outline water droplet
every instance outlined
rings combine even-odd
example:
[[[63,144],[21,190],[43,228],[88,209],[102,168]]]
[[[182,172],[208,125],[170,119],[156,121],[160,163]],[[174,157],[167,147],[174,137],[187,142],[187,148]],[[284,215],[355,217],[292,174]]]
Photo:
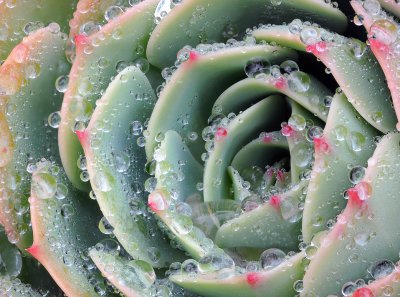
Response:
[[[48,123],[50,127],[54,128],[58,128],[60,124],[61,120],[61,113],[58,111],[50,114],[48,118]]]
[[[261,267],[266,270],[270,270],[284,262],[285,260],[286,255],[282,250],[274,248],[273,248],[265,250],[260,257]]]
[[[69,218],[73,215],[75,211],[73,207],[72,206],[68,204],[64,204],[63,206],[62,204],[61,211],[61,215],[64,219],[68,219]]]
[[[368,271],[372,278],[376,280],[387,276],[395,270],[395,266],[394,263],[388,260],[383,260],[375,263],[368,268]]]
[[[376,0],[365,0],[363,4],[364,9],[369,13],[373,15],[377,15],[380,13],[381,9],[380,3]]]
[[[68,87],[69,79],[68,75],[61,75],[56,79],[55,84],[56,90],[61,93],[65,93]]]
[[[372,24],[370,28],[370,34],[372,34],[372,37],[381,42],[387,45],[389,45],[393,43],[397,38],[397,28],[396,24],[386,19],[379,19]]]
[[[55,194],[57,189],[57,180],[53,176],[48,173],[44,172],[40,172],[32,175],[32,190],[34,193],[36,197],[43,199],[48,199],[54,197]]]
[[[244,70],[246,75],[250,78],[266,78],[270,73],[270,64],[267,60],[260,58],[253,58],[246,63]]]
[[[198,268],[201,273],[206,273],[221,272],[221,271],[233,273],[235,268],[235,263],[234,262],[229,256],[224,253],[217,250],[215,251],[213,250],[207,254],[199,260]]]
[[[303,28],[300,33],[300,40],[306,45],[311,45],[316,44],[319,40],[320,42],[320,33],[318,28],[311,26],[307,26]]]
[[[297,166],[301,168],[307,167],[311,162],[313,158],[313,150],[310,146],[305,143],[300,142],[292,148],[291,155],[292,159],[296,165]]]
[[[66,185],[61,183],[60,182],[57,186],[57,191],[56,189],[55,197],[60,200],[64,199],[68,193],[68,189]]]
[[[175,213],[171,219],[171,226],[173,230],[177,233],[181,235],[185,235],[189,233],[193,230],[193,223],[192,219],[188,216],[179,213]]]
[[[289,118],[288,123],[291,127],[297,131],[301,131],[305,129],[306,127],[306,121],[304,117],[302,115],[298,114],[291,114],[293,115]]]
[[[155,21],[157,24],[171,11],[172,7],[172,5],[171,0],[161,0],[157,6],[154,14],[155,20]]]
[[[291,60],[287,60],[282,63],[281,63],[280,67],[282,71],[287,73],[291,73],[295,71],[299,71],[299,67],[297,63],[295,61]]]
[[[349,179],[351,183],[356,184],[357,184],[364,178],[365,174],[365,168],[361,166],[355,166],[350,170],[349,175]]]
[[[97,172],[96,172],[94,177],[93,180],[93,185],[95,188],[96,189],[102,192],[107,192],[111,191],[113,183],[114,183],[114,177],[110,174],[104,171],[99,171]]]
[[[146,74],[149,70],[150,68],[150,64],[148,60],[144,58],[137,58],[133,63],[133,65],[137,67],[139,69],[144,73]]]
[[[127,265],[135,271],[136,275],[136,281],[139,281],[142,288],[149,288],[152,286],[156,279],[156,275],[153,268],[152,267],[148,262],[141,260],[131,260]]]
[[[192,259],[188,259],[183,262],[181,267],[182,271],[183,272],[193,276],[199,272],[198,264],[199,264],[198,262]]]
[[[298,280],[294,282],[293,287],[294,290],[299,293],[302,292],[304,287],[303,282],[302,280]]]
[[[123,13],[123,11],[121,7],[114,5],[109,7],[108,7],[106,11],[105,12],[104,17],[107,22],[111,21],[111,20],[116,18],[117,17],[121,14]]]
[[[311,81],[309,75],[303,72],[299,71],[294,71],[289,74],[288,79],[288,85],[291,91],[296,92],[303,93],[308,91],[310,87]]]
[[[110,223],[108,221],[106,217],[102,217],[99,222],[98,227],[101,233],[108,235],[112,234],[114,230],[114,229]]]
[[[352,151],[358,152],[362,150],[365,145],[366,141],[365,136],[362,134],[358,132],[351,132],[349,138],[349,143],[350,149],[354,150]]]
[[[125,172],[129,169],[130,165],[130,159],[129,155],[123,152],[119,152],[121,153],[114,153],[113,156],[113,161],[116,171],[121,173]]]
[[[317,126],[311,126],[307,131],[307,132],[306,136],[308,141],[312,142],[317,138],[321,138],[323,135],[323,129],[321,127]]]

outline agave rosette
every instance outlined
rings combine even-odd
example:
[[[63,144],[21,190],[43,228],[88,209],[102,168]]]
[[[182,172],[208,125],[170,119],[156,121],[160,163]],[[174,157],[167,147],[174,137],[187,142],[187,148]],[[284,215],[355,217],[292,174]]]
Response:
[[[398,37],[400,4],[393,0],[359,0],[334,2],[319,0],[99,0],[59,1],[56,6],[50,1],[0,0],[0,59],[5,59],[0,67],[0,289],[2,296],[202,296],[228,297],[277,296],[397,296],[400,292],[397,264],[400,248],[400,235],[396,226],[400,205],[398,198],[400,179],[398,117],[400,113],[398,67],[400,51]]]

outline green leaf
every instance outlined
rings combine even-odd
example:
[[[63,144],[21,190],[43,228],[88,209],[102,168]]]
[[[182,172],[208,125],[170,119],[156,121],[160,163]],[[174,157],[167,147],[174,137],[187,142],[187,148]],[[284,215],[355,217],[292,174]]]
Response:
[[[240,112],[246,106],[248,106],[258,100],[272,94],[279,93],[284,94],[299,104],[313,113],[319,118],[324,121],[326,120],[327,112],[326,108],[322,104],[325,97],[333,94],[325,86],[312,76],[307,74],[310,79],[310,84],[307,91],[303,92],[297,91],[289,87],[287,77],[281,76],[277,79],[272,77],[268,77],[265,79],[247,78],[234,84],[225,90],[214,103],[214,107],[218,107],[224,115],[230,112]]]
[[[368,158],[371,156],[375,148],[374,137],[381,134],[368,124],[357,112],[348,101],[344,94],[336,94],[333,99],[328,117],[327,123],[325,127],[322,140],[329,147],[324,150],[321,143],[321,149],[316,148],[315,159],[303,214],[303,237],[305,242],[310,243],[315,234],[327,228],[327,223],[330,224],[346,205],[346,201],[343,196],[344,191],[349,188],[352,184],[349,179],[350,169],[356,166],[366,166]]]
[[[149,136],[146,141],[146,152],[148,160],[152,159],[154,150],[156,146],[156,135],[160,132],[164,133],[169,130],[176,130],[187,144],[194,157],[199,161],[204,149],[202,136],[202,130],[207,126],[213,103],[220,94],[229,86],[245,77],[244,67],[249,60],[255,57],[266,59],[272,63],[279,63],[287,59],[295,59],[297,55],[294,51],[272,46],[250,45],[245,45],[238,47],[228,48],[202,55],[196,52],[192,52],[192,58],[182,64],[171,77],[161,94],[150,119],[148,128]],[[186,141],[187,134],[195,131],[199,137],[194,141]]]
[[[350,3],[357,14],[362,15],[363,19],[363,24],[368,33],[368,39],[371,50],[378,61],[383,71],[387,81],[387,84],[390,90],[392,98],[392,103],[396,112],[398,121],[400,117],[400,94],[398,86],[400,82],[400,78],[397,74],[397,65],[400,59],[400,55],[396,47],[397,42],[394,42],[397,37],[397,31],[400,25],[390,16],[380,10],[379,12],[373,15],[363,7],[364,2],[360,1],[351,1]],[[400,125],[397,121],[396,129],[400,131]]]
[[[367,122],[374,127],[382,132],[386,133],[393,130],[396,124],[396,118],[391,103],[389,90],[383,73],[369,48],[359,40],[347,38],[336,34],[331,33],[326,30],[317,28],[321,37],[325,35],[328,41],[318,41],[307,46],[300,40],[300,34],[291,33],[290,26],[298,26],[307,30],[314,27],[304,25],[300,22],[293,21],[289,26],[276,26],[255,30],[253,34],[257,40],[272,41],[285,46],[300,50],[311,52],[329,69],[338,84],[354,107]]]
[[[300,183],[281,193],[269,197],[269,200],[252,211],[246,212],[222,225],[217,232],[215,241],[218,246],[222,248],[238,248],[242,247],[261,248],[265,249],[272,248],[278,248],[287,251],[297,250],[299,242],[298,237],[301,233],[301,211],[298,207],[307,188],[308,181],[301,181]]]
[[[31,32],[52,22],[58,23],[60,26],[53,26],[54,29],[64,31],[68,30],[68,21],[71,17],[76,5],[77,0],[59,0],[55,6],[53,1],[49,0],[43,0],[19,1],[3,1],[0,5],[0,14],[2,17],[0,23],[1,32],[0,35],[0,61],[5,60],[13,48],[13,47],[17,45],[27,33]]]
[[[77,160],[84,153],[74,133],[74,127],[77,121],[86,122],[90,120],[91,115],[95,107],[96,100],[100,98],[114,76],[124,67],[128,65],[135,65],[143,63],[145,69],[149,67],[147,60],[143,59],[149,35],[153,28],[153,12],[159,0],[146,0],[129,9],[124,13],[107,24],[98,32],[89,36],[80,35],[75,38],[76,50],[76,56],[69,77],[69,85],[64,97],[61,113],[62,120],[59,130],[58,144],[63,165],[69,178],[74,185],[80,189],[88,190],[88,184],[83,183],[79,176],[81,172],[76,165]],[[155,71],[150,68],[148,75],[156,86],[159,81],[159,74],[155,75]]]
[[[43,160],[36,164],[37,168],[33,173],[32,180],[31,196],[29,200],[34,241],[31,247],[26,250],[39,261],[46,269],[65,294],[71,296],[97,296],[104,288],[100,277],[90,264],[87,254],[87,249],[100,241],[102,237],[99,231],[92,227],[96,226],[101,216],[94,201],[74,189],[65,176],[64,172],[56,164]]]
[[[144,149],[137,142],[137,125],[144,125],[154,107],[155,97],[151,86],[145,75],[137,67],[128,67],[119,74],[109,86],[101,99],[98,103],[87,129],[78,134],[85,153],[90,180],[98,203],[104,215],[114,229],[113,233],[132,257],[146,261],[157,267],[163,267],[182,258],[180,253],[172,248],[165,239],[151,215],[147,211],[145,190],[143,186],[149,176],[144,169],[146,158]],[[156,251],[156,257],[153,256],[152,251]]]
[[[388,134],[382,138],[373,155],[368,162],[368,167],[362,181],[349,191],[349,201],[344,211],[338,218],[332,230],[322,240],[319,248],[313,256],[304,278],[304,289],[300,296],[309,296],[306,294],[317,294],[322,297],[332,294],[341,294],[342,286],[347,282],[366,277],[368,279],[367,272],[379,261],[385,260],[394,262],[398,260],[398,253],[400,246],[400,239],[396,224],[400,207],[398,199],[400,180],[398,173],[400,165],[398,157],[400,150],[399,144],[400,134]]]
[[[347,27],[347,19],[343,13],[329,4],[322,1],[298,0],[291,0],[279,1],[279,5],[274,5],[272,1],[258,0],[221,0],[217,1],[207,0],[185,1],[175,7],[168,15],[164,17],[152,33],[147,50],[147,56],[153,65],[162,68],[173,65],[179,50],[187,45],[195,46],[200,43],[224,42],[230,38],[235,38],[244,33],[246,29],[262,23],[266,24],[288,22],[296,18],[300,18],[318,23],[329,28],[342,32]]]
[[[268,271],[250,272],[225,278],[206,274],[187,275],[183,274],[171,275],[170,280],[176,284],[190,291],[206,297],[253,297],[292,296],[296,293],[293,288],[293,282],[303,279],[304,267],[303,261],[304,257],[304,253],[300,253],[285,261],[278,266]]]
[[[283,121],[282,112],[285,108],[286,101],[278,96],[272,96],[255,104],[237,116],[225,127],[219,127],[224,130],[226,135],[221,136],[219,140],[216,136],[213,150],[210,154],[205,166],[203,183],[204,185],[204,201],[208,202],[221,200],[230,198],[229,187],[229,179],[227,169],[234,157],[237,151],[247,143],[264,131],[272,131],[280,127],[280,123]]]
[[[200,192],[197,188],[197,184],[202,182],[203,178],[203,166],[194,159],[187,146],[177,132],[170,130],[165,133],[164,139],[161,143],[160,147],[156,149],[155,154],[158,162],[155,171],[155,176],[157,179],[157,188],[165,188],[174,192],[174,196],[180,201],[185,201],[193,196],[199,196]]]
[[[48,119],[51,114],[58,111],[61,105],[62,95],[56,91],[55,82],[60,76],[66,75],[69,70],[69,66],[64,56],[65,44],[62,33],[53,33],[50,27],[46,27],[35,32],[27,37],[18,45],[14,49],[8,58],[0,67],[0,92],[0,100],[2,107],[0,111],[0,147],[1,151],[0,164],[0,176],[5,185],[0,188],[0,222],[5,227],[7,236],[11,242],[16,243],[22,250],[32,244],[32,236],[31,231],[27,224],[29,221],[28,202],[30,183],[30,175],[27,170],[42,157],[58,161],[57,136],[57,131],[49,126]]]
[[[148,284],[147,280],[143,284],[142,279],[146,280],[146,275],[141,271],[129,265],[128,260],[109,252],[95,249],[97,248],[93,248],[89,250],[89,255],[98,268],[102,273],[103,276],[109,281],[122,293],[127,297],[144,297],[149,295],[144,290]],[[142,264],[150,267],[150,272],[156,276],[149,263],[139,260]]]

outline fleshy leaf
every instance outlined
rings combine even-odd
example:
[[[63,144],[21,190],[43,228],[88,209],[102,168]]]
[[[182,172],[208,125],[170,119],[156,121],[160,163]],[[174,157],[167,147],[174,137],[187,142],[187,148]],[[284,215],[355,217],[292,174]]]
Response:
[[[398,121],[399,121],[396,126],[397,130],[400,130],[400,92],[398,86],[400,82],[397,67],[398,63],[400,60],[400,54],[397,48],[398,42],[395,41],[398,35],[397,31],[400,25],[394,20],[379,8],[378,12],[373,15],[363,7],[364,1],[353,1],[350,2],[357,15],[361,15],[363,20],[362,22],[368,33],[368,40],[372,51],[379,63],[386,77],[388,86],[392,96],[392,100]]]
[[[269,132],[278,129],[284,118],[282,112],[285,108],[286,101],[282,98],[278,96],[272,96],[255,104],[236,117],[225,127],[217,128],[223,129],[225,133],[220,138],[216,137],[214,147],[210,154],[205,166],[203,183],[204,187],[203,193],[205,202],[217,201],[223,199],[230,199],[229,186],[229,179],[227,169],[234,157],[237,150],[264,131]]]
[[[284,94],[299,104],[313,113],[319,118],[324,121],[326,120],[327,110],[323,103],[324,97],[332,95],[331,91],[315,78],[309,74],[305,74],[310,80],[307,90],[298,91],[295,89],[289,87],[287,77],[283,76],[283,75],[277,78],[270,76],[258,79],[254,78],[247,78],[234,84],[224,91],[215,102],[214,107],[219,107],[222,113],[236,112],[237,113],[258,99],[264,98],[270,94],[279,93]]]
[[[251,191],[243,186],[244,181],[237,170],[234,167],[230,166],[227,169],[229,176],[231,180],[232,184],[234,199],[234,200],[241,201],[247,197],[251,195]]]
[[[378,0],[382,7],[399,18],[400,18],[400,6],[398,1],[394,0]]]
[[[177,274],[170,277],[171,281],[180,286],[192,292],[208,297],[254,297],[291,296],[295,294],[293,287],[293,283],[303,277],[304,269],[303,258],[304,260],[304,253],[300,253],[285,261],[278,266],[270,270],[255,272],[249,272],[226,278],[218,278],[218,275],[199,274],[193,275]]]
[[[83,155],[82,147],[74,134],[76,122],[85,123],[89,121],[97,100],[105,90],[113,77],[124,68],[129,65],[142,65],[145,72],[149,67],[148,62],[143,57],[149,34],[154,26],[152,14],[159,0],[145,0],[130,8],[124,13],[103,26],[100,31],[89,36],[77,35],[75,39],[76,55],[69,77],[69,84],[65,94],[61,114],[62,121],[59,130],[58,144],[63,165],[70,180],[76,187],[87,190],[89,186],[80,179],[81,170],[76,166],[78,158]],[[150,69],[148,75],[157,86],[159,74]]]
[[[307,139],[307,134],[310,129],[314,129],[316,127],[323,127],[324,123],[317,118],[307,110],[293,100],[289,100],[292,110],[291,117],[288,124],[289,131],[286,131],[287,135],[287,140],[290,152],[290,164],[291,184],[294,185],[300,182],[300,175],[304,172],[310,169],[313,163],[312,154],[313,151],[311,143]],[[307,123],[312,123],[312,126],[307,128]],[[292,120],[295,123],[291,123]]]
[[[220,227],[216,235],[216,244],[222,248],[238,248],[242,247],[261,248],[265,249],[272,248],[278,248],[287,251],[291,251],[296,250],[299,243],[298,238],[301,232],[301,209],[298,208],[298,204],[304,201],[304,194],[307,188],[308,181],[301,181],[300,183],[282,193],[280,193],[270,196],[268,201],[253,210],[244,213],[240,216],[229,221]]]
[[[159,148],[157,148],[155,154],[157,158],[157,163],[155,171],[155,176],[157,179],[157,188],[166,188],[174,192],[174,198],[184,202],[192,196],[200,196],[200,192],[197,188],[199,183],[201,183],[203,179],[203,166],[195,160],[187,146],[177,132],[171,130],[166,132]]]
[[[359,288],[353,293],[352,297],[361,297],[368,296],[366,297],[383,296],[395,296],[399,295],[400,291],[399,279],[400,277],[399,267],[396,265],[395,270],[386,276],[382,276],[382,277],[366,285]],[[391,265],[393,269],[395,267]],[[391,266],[386,266],[389,267]]]
[[[177,131],[185,142],[187,133],[196,132],[199,137],[195,140],[186,142],[194,157],[199,161],[203,148],[204,141],[201,137],[203,128],[207,126],[209,116],[214,102],[223,91],[233,83],[245,77],[244,67],[249,60],[255,57],[266,59],[271,63],[279,63],[287,59],[297,59],[294,51],[272,46],[249,45],[245,43],[238,47],[226,47],[221,50],[202,55],[192,51],[189,60],[184,62],[172,76],[161,93],[150,119],[148,128],[149,136],[146,140],[146,153],[149,161],[153,158],[153,154],[156,144],[156,135],[171,130]]]
[[[155,97],[151,86],[145,75],[137,68],[133,66],[125,69],[115,78],[99,101],[87,129],[77,133],[83,147],[87,161],[87,167],[90,179],[96,198],[105,217],[114,229],[113,233],[127,251],[132,257],[146,261],[157,267],[162,267],[180,259],[180,255],[178,251],[173,250],[160,231],[151,215],[147,211],[145,193],[153,190],[142,187],[146,183],[151,183],[151,179],[144,169],[146,161],[145,151],[136,141],[138,124],[143,125],[149,117],[154,105]]]
[[[194,1],[184,1],[169,12],[161,21],[152,33],[147,50],[147,56],[151,63],[161,69],[174,64],[178,51],[186,45],[194,46],[200,43],[215,42],[224,42],[230,38],[234,38],[244,34],[245,30],[261,23],[277,23],[288,22],[298,17],[311,21],[341,32],[347,27],[347,20],[344,13],[323,1],[295,0],[280,1],[276,2],[261,0],[221,0],[217,1],[207,0],[196,0]]]
[[[104,290],[101,278],[93,268],[87,256],[87,249],[100,241],[102,237],[100,231],[90,227],[96,226],[101,217],[96,208],[96,204],[86,196],[74,189],[65,176],[64,172],[56,164],[43,160],[37,164],[37,169],[33,172],[32,179],[31,197],[29,199],[34,241],[31,247],[26,250],[42,264],[66,295],[73,296],[97,296]]]
[[[304,25],[298,19],[287,26],[274,26],[255,30],[253,34],[257,40],[273,41],[284,46],[309,52],[315,55],[327,68],[354,107],[367,122],[382,132],[386,133],[394,129],[396,122],[396,118],[391,103],[389,90],[383,73],[369,48],[359,40],[346,38],[342,36],[328,32],[326,30]],[[314,40],[306,41],[310,44],[303,43],[300,38],[300,30],[314,30],[318,37]],[[299,33],[292,33],[294,26]],[[322,36],[326,41],[321,41]]]
[[[368,158],[371,157],[375,148],[374,137],[380,135],[380,133],[363,120],[352,106],[344,95],[336,93],[332,101],[328,118],[322,137],[314,140],[315,154],[315,159],[303,214],[303,238],[305,242],[310,243],[314,235],[320,231],[327,229],[327,225],[331,224],[337,215],[342,211],[346,204],[344,193],[353,183],[358,181],[354,179],[350,180],[350,171],[359,168],[363,171],[363,166],[366,166]]]
[[[56,91],[55,81],[61,76],[65,75],[69,71],[69,66],[64,56],[65,42],[60,32],[54,33],[50,27],[46,27],[35,32],[27,37],[18,45],[14,49],[10,55],[0,68],[0,97],[2,105],[0,109],[1,142],[1,160],[0,177],[5,186],[0,188],[0,222],[5,228],[10,241],[17,244],[22,250],[32,244],[31,231],[27,224],[29,220],[28,205],[28,200],[30,184],[30,174],[26,171],[31,171],[36,161],[43,157],[53,160],[57,160],[58,156],[56,144],[57,140],[57,132],[54,128],[58,125],[58,111],[61,105],[62,96]],[[47,120],[52,113],[56,121],[51,121],[52,128]]]
[[[144,291],[143,284],[140,279],[146,278],[146,276],[138,277],[139,271],[134,269],[134,267],[129,266],[128,261],[119,256],[117,256],[113,253],[112,253],[93,248],[89,250],[89,255],[104,277],[109,281],[122,293],[127,297],[143,297],[148,296]],[[146,264],[151,267],[149,263],[142,261]],[[155,277],[154,270],[153,272]]]
[[[400,150],[399,144],[400,134],[392,134],[384,135],[373,155],[369,160],[364,178],[354,187],[348,190],[349,200],[343,213],[339,215],[336,223],[326,237],[322,238],[319,249],[313,256],[304,278],[304,289],[300,296],[308,296],[308,294],[316,294],[320,296],[326,296],[332,294],[341,294],[342,288],[346,282],[355,281],[360,278],[369,278],[368,275],[380,261],[397,262],[400,245],[400,236],[396,226],[400,209],[398,198],[400,179],[398,172],[400,165],[398,157]],[[369,276],[378,277],[374,273]]]
[[[2,16],[0,22],[0,61],[5,60],[8,55],[15,46],[20,43],[23,37],[39,28],[46,26],[52,22],[56,22],[50,25],[54,31],[66,31],[68,28],[68,21],[71,17],[76,4],[77,0],[63,0],[57,1],[57,5],[54,5],[54,2],[50,0],[33,0],[29,1],[17,0],[12,1],[2,1],[0,4],[0,15]]]

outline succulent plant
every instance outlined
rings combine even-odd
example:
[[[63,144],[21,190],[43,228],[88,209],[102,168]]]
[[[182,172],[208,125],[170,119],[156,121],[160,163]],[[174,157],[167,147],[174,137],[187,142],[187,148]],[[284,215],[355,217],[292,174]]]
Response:
[[[359,297],[400,296],[400,234],[398,230],[400,178],[400,123],[400,42],[399,33],[400,2],[396,0],[200,0],[97,0],[0,0],[0,240],[0,296],[119,296],[302,297],[350,296]]]

